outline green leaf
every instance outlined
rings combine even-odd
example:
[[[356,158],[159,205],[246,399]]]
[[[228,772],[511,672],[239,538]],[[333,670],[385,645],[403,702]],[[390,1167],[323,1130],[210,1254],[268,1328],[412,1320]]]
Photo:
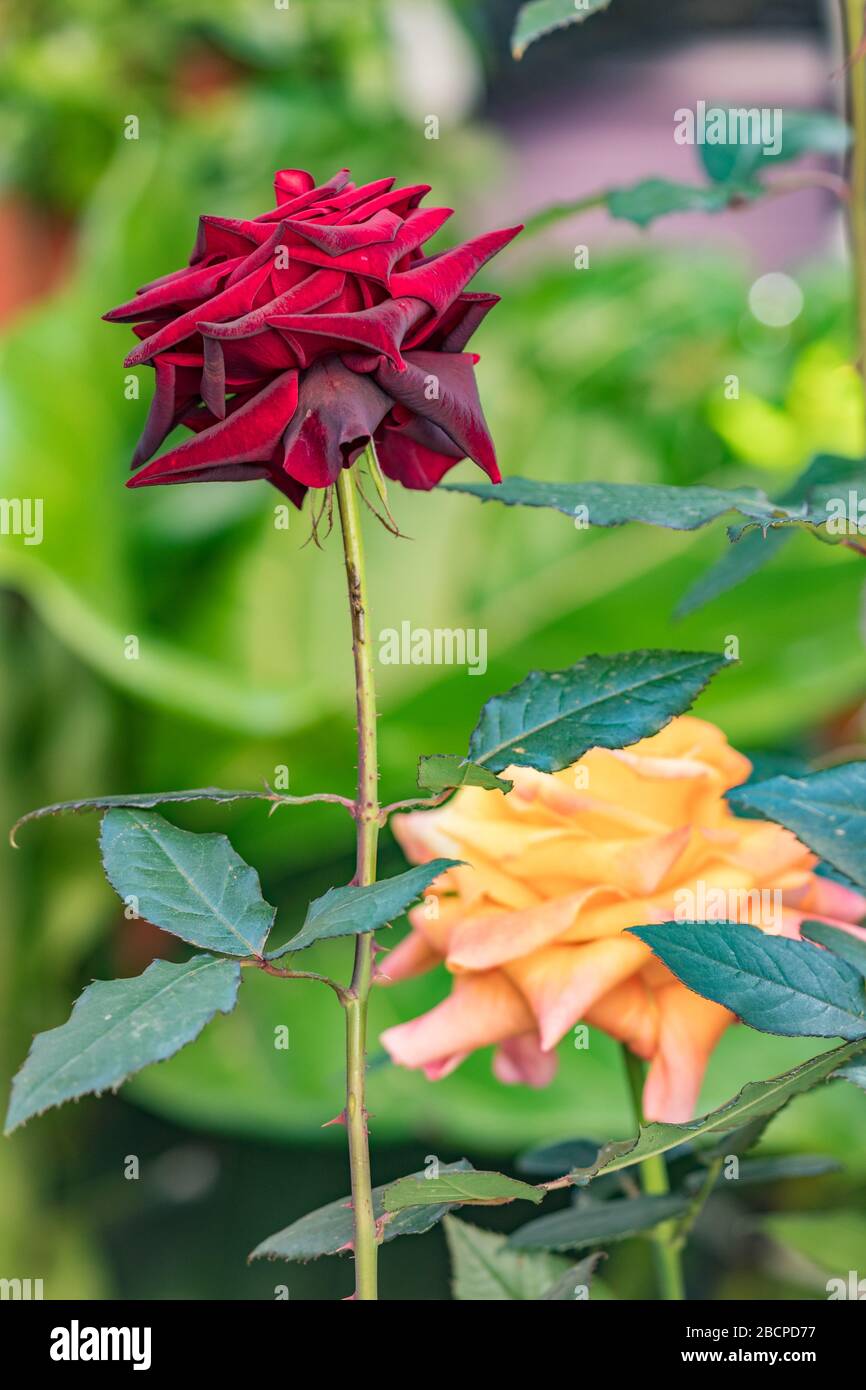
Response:
[[[519,1254],[507,1248],[505,1235],[484,1230],[447,1214],[443,1222],[451,1260],[453,1297],[459,1301],[505,1301],[541,1299],[552,1284],[568,1272],[566,1261],[549,1254]]]
[[[735,201],[740,202],[760,196],[761,188],[739,188],[735,190],[719,185],[689,185],[659,178],[648,178],[633,186],[614,189],[606,194],[606,203],[610,214],[615,218],[630,221],[644,228],[657,218],[675,213],[692,212],[714,213],[724,211]]]
[[[591,655],[561,673],[533,671],[513,689],[486,702],[469,743],[469,757],[499,772],[510,765],[531,766],[550,773],[570,765],[591,747],[620,748],[652,734],[691,705],[713,676],[728,663],[724,657],[700,652],[642,651],[611,655]]]
[[[590,1165],[598,1153],[601,1146],[596,1142],[588,1139],[578,1138],[535,1147],[519,1155],[516,1161],[518,1170],[532,1176],[543,1178],[554,1178],[565,1174],[576,1168],[586,1167]]]
[[[726,795],[730,803],[738,812],[757,815],[785,826],[818,855],[859,885],[866,886],[866,761],[844,764],[800,777],[780,776],[734,789]]]
[[[583,1297],[583,1290],[589,1288],[598,1263],[605,1257],[603,1252],[596,1251],[566,1270],[555,1283],[540,1296],[543,1301],[578,1301],[577,1296],[578,1291]]]
[[[116,808],[134,808],[147,809],[161,804],[193,802],[203,800],[218,802],[230,802],[250,799],[279,800],[279,796],[268,790],[230,790],[214,787],[207,787],[177,791],[123,795],[119,794],[54,803],[27,813],[18,819],[10,832],[10,839],[14,846],[17,831],[23,824],[37,819],[67,813],[77,814],[94,810],[108,810]]]
[[[774,558],[781,548],[794,537],[791,528],[774,527],[765,534],[762,530],[755,530],[744,536],[738,545],[728,545],[717,562],[694,582],[682,597],[674,610],[674,617],[679,619],[688,616],[702,606],[732,589],[756,573]]]
[[[777,526],[767,532],[755,530],[743,536],[739,543],[728,548],[716,564],[695,582],[680,601],[674,612],[675,617],[680,619],[749,578],[767,564],[792,537],[792,528]],[[779,498],[778,506],[793,509],[805,504],[808,509],[826,511],[827,500],[842,488],[862,481],[863,461],[831,455],[820,455],[811,461],[804,471]]]
[[[847,962],[866,980],[866,942],[843,929],[830,926],[822,922],[807,921],[802,923],[800,928],[801,936],[824,947]]]
[[[496,1205],[518,1200],[527,1200],[535,1204],[540,1203],[546,1194],[543,1189],[492,1171],[477,1171],[443,1174],[440,1168],[440,1175],[433,1177],[422,1174],[400,1179],[386,1188],[384,1198],[385,1210],[396,1212],[411,1207],[450,1203]]]
[[[329,889],[324,895],[309,905],[303,927],[287,944],[268,954],[270,960],[305,948],[322,939],[361,934],[383,927],[398,917],[423,894],[433,880],[448,869],[459,865],[462,861],[441,858],[415,867],[399,875],[362,887],[349,886]]]
[[[808,1091],[866,1052],[866,1040],[858,1039],[810,1059],[791,1070],[764,1081],[747,1083],[736,1097],[710,1113],[683,1124],[655,1122],[641,1127],[638,1137],[606,1144],[591,1165],[574,1173],[575,1178],[593,1178],[598,1173],[619,1171],[706,1135],[732,1131],[742,1132],[773,1116],[794,1097]]]
[[[100,841],[106,877],[123,900],[135,899],[138,913],[153,924],[199,947],[233,956],[260,955],[275,917],[275,909],[263,900],[258,873],[238,855],[223,834],[196,834],[177,828],[156,813],[118,809],[107,812],[102,823]]]
[[[49,1108],[83,1095],[114,1089],[134,1073],[151,1064],[166,1059],[196,1037],[217,1012],[228,1013],[234,1008],[240,981],[239,963],[198,954],[183,965],[156,960],[138,977],[113,981],[95,981],[82,992],[67,1023],[35,1037],[29,1054],[14,1081],[6,1123],[6,1133]]]
[[[560,511],[579,524],[606,528],[636,522],[677,530],[690,531],[704,526],[730,512],[736,512],[751,522],[766,526],[779,525],[794,519],[794,514],[756,489],[723,490],[702,485],[684,486],[588,482],[574,483],[551,483],[511,476],[499,484],[469,482],[443,484],[441,490],[471,495],[483,501],[496,501],[507,506],[524,506]]]
[[[741,1184],[754,1185],[821,1176],[842,1171],[842,1165],[832,1157],[825,1155],[805,1155],[795,1154],[775,1157],[748,1159],[740,1163],[737,1177],[729,1179],[721,1173],[715,1185],[715,1190],[735,1189]],[[706,1175],[702,1170],[688,1174],[684,1185],[689,1192],[698,1192],[703,1185]]]
[[[739,140],[715,144],[703,143],[698,146],[702,164],[708,176],[719,184],[749,182],[758,174],[777,163],[788,162],[808,153],[843,155],[850,144],[851,132],[844,120],[833,114],[822,110],[806,111],[784,110],[782,114],[780,129],[781,141],[778,153],[768,149],[758,140]]]
[[[691,990],[731,1009],[742,1021],[759,1030],[785,1036],[839,1037],[848,1040],[866,1037],[866,993],[860,973],[843,960],[808,943],[771,935],[752,925],[740,923],[668,923],[629,929],[630,933],[648,944],[656,956]]]
[[[262,1241],[251,1253],[250,1260],[261,1258],[277,1258],[305,1262],[327,1255],[349,1252],[353,1237],[353,1216],[350,1197],[345,1197],[300,1218],[289,1226]],[[387,1242],[400,1236],[422,1234],[432,1228],[445,1214],[452,1204],[443,1203],[438,1206],[414,1207],[390,1216],[386,1213],[383,1200],[386,1189],[384,1185],[372,1190],[375,1219],[382,1222],[382,1240]],[[440,1165],[439,1174],[472,1172],[472,1165],[464,1158],[452,1164]],[[413,1176],[423,1179],[423,1172]]]
[[[529,46],[542,37],[556,30],[581,22],[609,6],[611,0],[528,0],[518,11],[511,38],[511,48],[514,59],[520,60]]]
[[[417,783],[420,789],[438,793],[445,790],[465,786],[473,786],[488,790],[500,790],[507,793],[512,789],[513,783],[507,779],[499,778],[487,769],[470,762],[458,755],[439,754],[423,756],[419,759]]]
[[[642,1196],[630,1199],[618,1199],[586,1207],[571,1207],[540,1217],[515,1231],[509,1238],[508,1245],[513,1249],[543,1249],[556,1251],[580,1248],[597,1243],[627,1238],[643,1232],[684,1213],[689,1203],[686,1196],[674,1194],[662,1196]]]

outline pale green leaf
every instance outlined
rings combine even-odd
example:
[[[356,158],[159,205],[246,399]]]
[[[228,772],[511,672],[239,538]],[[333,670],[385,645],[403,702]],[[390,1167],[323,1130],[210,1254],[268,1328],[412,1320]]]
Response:
[[[507,1248],[507,1238],[501,1234],[484,1230],[448,1214],[443,1222],[451,1259],[453,1296],[457,1301],[498,1301],[537,1300],[545,1296],[545,1292],[568,1271],[567,1262],[556,1256],[545,1253],[521,1254]]]
[[[68,1022],[35,1038],[26,1061],[14,1080],[6,1126],[8,1132],[51,1107],[86,1094],[117,1088],[132,1074],[153,1063],[164,1060],[194,1039],[217,1012],[228,1013],[235,1007],[241,969],[237,962],[198,954],[184,965],[156,960],[138,977],[113,981],[97,981],[87,987],[76,1002]]]
[[[479,1171],[446,1173],[440,1168],[438,1176],[415,1175],[400,1179],[386,1188],[384,1198],[385,1210],[396,1212],[410,1207],[448,1203],[497,1205],[517,1200],[527,1200],[537,1205],[544,1199],[545,1193],[543,1189],[492,1171]]]
[[[607,8],[612,0],[527,0],[518,11],[511,39],[512,54],[516,60],[521,59],[528,47],[543,36],[570,25],[582,22],[594,14]]]
[[[420,789],[436,793],[463,786],[473,786],[488,790],[510,791],[513,785],[509,780],[498,777],[488,770],[457,755],[439,754],[422,756],[419,760],[417,781]]]
[[[866,1039],[858,1039],[812,1058],[789,1071],[763,1081],[747,1083],[736,1097],[710,1113],[681,1124],[654,1122],[641,1127],[638,1137],[605,1144],[591,1165],[576,1171],[572,1176],[578,1179],[592,1178],[598,1173],[619,1171],[706,1135],[743,1130],[778,1113],[790,1100],[829,1079],[840,1069],[866,1053]]]

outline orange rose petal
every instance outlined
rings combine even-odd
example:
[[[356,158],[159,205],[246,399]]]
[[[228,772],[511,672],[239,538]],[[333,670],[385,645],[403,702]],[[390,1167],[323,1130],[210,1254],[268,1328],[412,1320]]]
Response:
[[[651,992],[641,978],[633,977],[616,986],[600,998],[585,1013],[584,1022],[606,1033],[617,1040],[626,1044],[641,1058],[648,1059],[652,1056],[656,1046],[658,1027],[658,1011]]]
[[[859,892],[845,885],[822,876],[813,876],[811,883],[811,888],[805,901],[809,910],[822,917],[839,919],[851,923],[859,923],[866,915],[866,897]]]
[[[485,970],[535,951],[563,934],[572,924],[584,903],[596,890],[587,890],[516,912],[495,911],[468,917],[457,926],[451,938],[447,961],[451,969]]]
[[[510,962],[505,971],[517,985],[530,1004],[537,1020],[542,1050],[547,1051],[554,1047],[600,998],[638,969],[648,955],[648,948],[635,937],[620,936],[584,945],[551,946],[526,958]]]
[[[725,1030],[736,1018],[730,1011],[694,993],[679,982],[655,992],[659,1013],[659,1029],[657,1047],[652,1059],[643,1094],[643,1109],[648,1120],[684,1123],[693,1116],[709,1057]]]
[[[506,1084],[525,1084],[535,1088],[542,1088],[552,1081],[559,1063],[555,1052],[542,1051],[537,1033],[532,1032],[507,1040],[494,1052],[493,1071],[498,1080]]]
[[[427,1079],[431,1081],[441,1080],[459,1067],[469,1054],[466,1051],[442,1058],[437,1061],[424,1065],[422,1069]]]
[[[500,970],[457,978],[451,994],[431,1011],[408,1022],[386,1029],[380,1040],[395,1063],[411,1068],[424,1067],[460,1052],[465,1053],[530,1031],[534,1026],[533,1014],[519,991]]]
[[[426,937],[419,931],[413,931],[388,954],[376,970],[376,982],[387,984],[416,976],[424,973],[442,961],[442,956],[435,951]]]

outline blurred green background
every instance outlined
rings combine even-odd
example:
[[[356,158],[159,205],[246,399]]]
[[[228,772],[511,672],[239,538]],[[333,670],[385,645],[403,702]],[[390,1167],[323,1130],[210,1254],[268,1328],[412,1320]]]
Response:
[[[504,199],[513,216],[527,213],[513,141],[529,122],[539,143],[562,136],[563,113],[598,47],[610,63],[647,48],[642,6],[622,0],[615,25],[542,43],[516,70],[506,49],[513,4],[423,0],[292,0],[285,10],[263,0],[155,0],[151,5],[5,1],[0,69],[1,496],[44,498],[44,543],[0,536],[1,822],[35,806],[79,795],[203,785],[256,787],[287,765],[293,792],[352,789],[354,757],[349,643],[337,539],[312,547],[306,512],[280,531],[264,484],[125,491],[122,483],[152,387],[141,370],[141,400],[127,400],[124,331],[101,323],[100,312],[187,259],[199,211],[251,216],[269,206],[274,168],[303,165],[322,178],[346,163],[359,183],[385,174],[433,184],[432,200],[459,209],[439,243],[484,229]],[[848,287],[834,212],[820,201],[809,256],[787,264],[785,205],[776,206],[777,240],[751,256],[747,213],[733,236],[701,249],[704,223],[689,218],[685,238],[593,235],[590,271],[574,270],[575,226],[504,255],[482,280],[505,297],[477,337],[480,385],[504,472],[559,479],[747,483],[780,489],[815,451],[862,452],[861,410],[851,358]],[[482,679],[445,667],[380,668],[382,789],[386,799],[411,795],[418,753],[462,750],[481,702],[537,666],[561,668],[590,651],[668,645],[717,649],[736,634],[742,660],[700,703],[741,748],[822,756],[862,740],[861,560],[799,535],[762,575],[678,625],[670,617],[679,595],[724,549],[723,533],[575,532],[563,517],[482,507],[469,499],[392,490],[391,503],[407,541],[368,525],[375,626],[486,627],[491,665]],[[36,1121],[0,1146],[0,1276],[44,1278],[47,1297],[268,1298],[285,1282],[293,1298],[342,1297],[352,1285],[346,1262],[246,1268],[244,1255],[264,1235],[347,1190],[342,1130],[320,1128],[341,1106],[342,1021],[329,993],[259,976],[245,980],[241,1007],[173,1060],[143,1074],[116,1097],[89,1099]],[[17,852],[4,848],[0,977],[4,1087],[35,1033],[60,1023],[88,980],[135,973],[177,944],[145,924],[126,922],[98,867],[95,816],[27,826]],[[833,1153],[847,1164],[844,1175],[750,1191],[734,1214],[703,1229],[692,1272],[699,1297],[821,1296],[823,1270],[866,1248],[866,1101],[840,1082],[790,1108],[773,1125],[764,1148]],[[630,1130],[617,1053],[600,1036],[587,1054],[563,1050],[559,1080],[543,1093],[498,1086],[480,1055],[438,1086],[377,1063],[370,1082],[376,1180],[421,1167],[428,1153],[506,1167],[527,1143],[584,1133],[603,1140]],[[311,897],[351,876],[352,826],[335,808],[281,809],[251,803],[171,812],[185,827],[223,830],[256,867],[288,937]],[[708,1107],[816,1049],[737,1028],[717,1051],[703,1095]],[[384,1296],[438,1299],[449,1293],[441,1232],[437,1232],[383,1250]],[[757,262],[797,275],[805,306],[789,328],[769,330],[750,317],[747,297]],[[446,986],[441,973],[376,996],[373,1031],[435,1003]],[[646,1291],[644,1248],[630,1243],[605,1268],[607,1293],[626,1298]],[[723,37],[748,43],[752,24],[772,24],[772,7],[739,3]],[[798,6],[794,39],[812,54],[823,42],[820,6]],[[573,146],[584,183],[615,182],[616,169],[594,166],[588,125]],[[664,55],[691,13],[678,4],[650,36]],[[712,57],[720,22],[699,5],[703,50]],[[345,973],[343,945],[330,945],[313,966]],[[735,372],[743,385],[736,412],[726,409],[720,385]],[[604,124],[618,96],[610,87],[586,118]],[[385,843],[382,872],[399,871],[400,851]],[[275,1025],[290,1027],[290,1051],[274,1050]],[[440,139],[426,140],[424,116],[441,115]],[[140,1157],[139,1181],[123,1177],[127,1156]],[[139,139],[123,138],[128,115],[139,117]]]

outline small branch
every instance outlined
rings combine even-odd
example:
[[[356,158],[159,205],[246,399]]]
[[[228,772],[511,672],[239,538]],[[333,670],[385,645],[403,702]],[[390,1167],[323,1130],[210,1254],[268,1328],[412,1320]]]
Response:
[[[354,818],[356,814],[356,805],[353,800],[339,794],[325,793],[320,793],[297,797],[279,794],[273,794],[268,798],[273,804],[269,815],[281,805],[303,805],[318,802],[337,804],[343,806]]]
[[[346,1002],[346,992],[340,984],[329,977],[315,972],[299,971],[274,966],[271,962],[259,957],[251,957],[240,962],[242,966],[258,968],[267,974],[286,979],[299,979],[316,981],[325,984],[335,992],[343,1006]]]
[[[381,808],[379,820],[380,825],[384,825],[392,813],[420,809],[432,809],[442,804],[452,796],[456,788],[448,788],[432,797],[426,798],[415,798],[393,802]]]
[[[682,1250],[707,1200],[711,1196],[724,1164],[724,1154],[716,1158],[709,1164],[705,1178],[673,1233],[671,1244],[676,1251]]]

